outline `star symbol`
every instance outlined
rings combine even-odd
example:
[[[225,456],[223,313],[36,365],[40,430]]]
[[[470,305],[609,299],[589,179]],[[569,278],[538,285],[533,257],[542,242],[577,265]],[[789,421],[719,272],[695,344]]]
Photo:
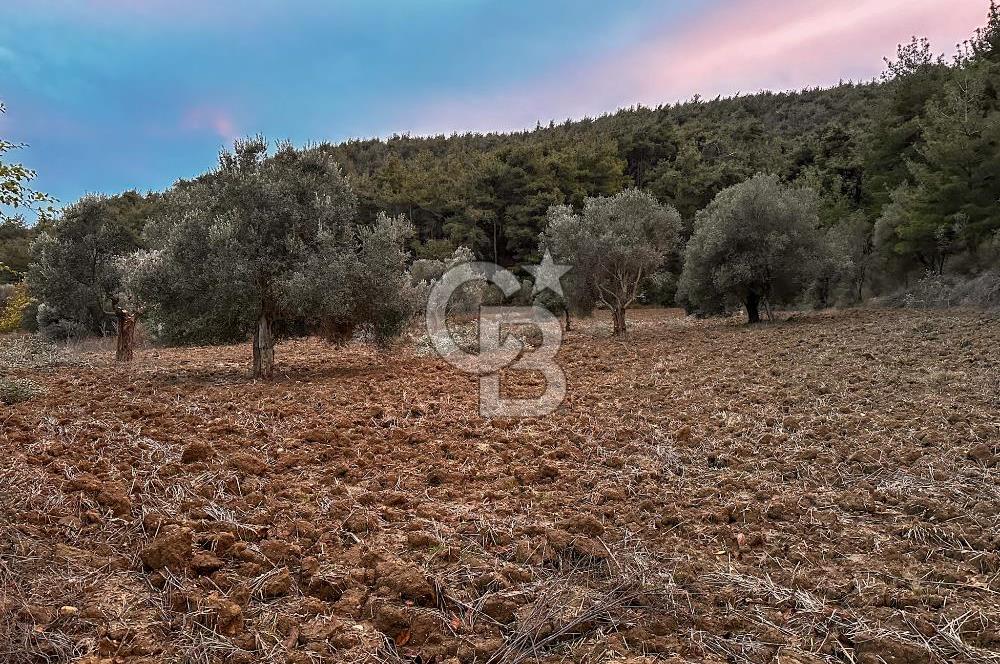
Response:
[[[537,265],[527,265],[521,266],[535,277],[532,295],[536,295],[547,288],[562,297],[564,295],[560,281],[561,277],[573,267],[569,265],[562,265],[555,263],[549,251],[546,250],[541,263]]]

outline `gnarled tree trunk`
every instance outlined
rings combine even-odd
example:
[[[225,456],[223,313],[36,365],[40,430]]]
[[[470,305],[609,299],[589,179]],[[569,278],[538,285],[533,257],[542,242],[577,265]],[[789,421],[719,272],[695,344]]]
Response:
[[[116,312],[117,328],[116,360],[121,363],[127,363],[132,361],[134,354],[135,335],[136,325],[136,314],[130,312],[119,308]]]
[[[614,307],[612,310],[614,329],[614,336],[619,337],[626,337],[626,332],[625,307]]]
[[[755,292],[752,291],[748,293],[744,302],[748,317],[748,323],[751,324],[759,323],[760,319],[759,308],[761,300],[760,296]]]
[[[265,312],[259,317],[253,340],[253,376],[261,378],[271,378],[273,374],[274,356],[274,340],[272,328],[273,321],[269,313]]]

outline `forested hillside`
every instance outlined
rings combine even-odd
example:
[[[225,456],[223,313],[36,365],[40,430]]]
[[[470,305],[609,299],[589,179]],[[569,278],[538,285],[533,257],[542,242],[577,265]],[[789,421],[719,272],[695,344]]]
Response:
[[[472,134],[429,138],[401,136],[385,140],[354,141],[328,147],[349,174],[366,209],[405,213],[414,221],[429,252],[445,244],[468,244],[481,255],[509,265],[533,253],[547,206],[558,202],[579,206],[585,196],[606,195],[630,186],[648,189],[661,200],[674,205],[688,222],[722,189],[760,172],[777,172],[790,179],[809,178],[839,196],[844,192],[854,208],[861,204],[865,136],[873,132],[874,105],[886,92],[886,86],[845,84],[833,89],[786,93],[766,93],[708,101],[696,100],[672,106],[629,108],[594,119],[570,121],[516,134]]]
[[[878,81],[796,92],[770,92],[646,108],[630,108],[597,118],[553,123],[524,133],[375,139],[325,146],[345,168],[368,216],[381,209],[408,215],[418,227],[422,254],[448,253],[454,245],[469,245],[481,256],[510,266],[534,252],[547,207],[557,202],[579,206],[584,196],[614,193],[629,185],[643,188],[680,210],[688,230],[695,213],[706,206],[718,192],[759,172],[775,173],[787,181],[810,186],[821,195],[823,224],[858,236],[861,247],[875,240],[888,268],[898,275],[916,269],[941,271],[955,254],[969,260],[957,268],[974,270],[983,267],[981,252],[1000,228],[997,206],[1000,166],[997,160],[1000,66],[997,16],[994,9],[989,24],[952,59],[934,55],[927,41],[915,39],[900,49]]]

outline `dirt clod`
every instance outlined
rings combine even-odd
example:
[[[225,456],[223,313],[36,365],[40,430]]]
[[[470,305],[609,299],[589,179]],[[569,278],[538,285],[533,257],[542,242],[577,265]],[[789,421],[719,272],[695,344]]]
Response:
[[[157,536],[141,551],[140,556],[146,567],[153,570],[164,568],[174,572],[182,571],[192,557],[192,529],[173,526],[168,526],[162,533]]]
[[[213,449],[209,444],[199,441],[194,441],[185,446],[181,455],[181,462],[187,464],[206,461],[210,459],[213,455]]]

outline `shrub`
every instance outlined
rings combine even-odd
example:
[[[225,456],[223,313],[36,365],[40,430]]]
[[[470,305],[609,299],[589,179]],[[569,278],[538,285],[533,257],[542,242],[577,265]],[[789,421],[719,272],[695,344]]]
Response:
[[[953,289],[945,276],[929,270],[912,288],[907,290],[904,296],[904,305],[908,308],[945,308],[957,303],[954,298]]]
[[[964,279],[951,275],[941,275],[929,269],[912,287],[878,300],[877,304],[890,307],[901,307],[922,309],[945,308],[960,306],[983,308],[993,308],[1000,307],[1000,270],[990,270],[978,276]]]
[[[42,392],[35,384],[30,381],[0,377],[0,402],[8,405],[12,405],[26,401],[38,395]]]
[[[28,310],[31,303],[31,299],[28,295],[26,284],[18,284],[12,288],[10,294],[6,299],[0,312],[0,333],[9,333],[18,331],[22,329],[25,313]]]
[[[674,305],[676,296],[678,275],[664,270],[653,275],[646,281],[641,294],[641,300],[643,304],[668,307]]]
[[[3,311],[7,303],[13,295],[16,287],[15,284],[0,284],[0,311]]]
[[[476,257],[470,248],[460,246],[444,259],[417,259],[409,268],[409,282],[413,289],[413,306],[415,314],[422,315],[426,307],[431,288],[440,280],[445,273],[457,266],[475,261]],[[484,278],[465,283],[456,290],[448,304],[448,312],[454,314],[468,314],[476,312],[482,304],[499,303],[499,298],[495,288]]]
[[[980,275],[957,284],[955,288],[955,298],[961,305],[988,308],[1000,307],[1000,269],[988,270]]]

